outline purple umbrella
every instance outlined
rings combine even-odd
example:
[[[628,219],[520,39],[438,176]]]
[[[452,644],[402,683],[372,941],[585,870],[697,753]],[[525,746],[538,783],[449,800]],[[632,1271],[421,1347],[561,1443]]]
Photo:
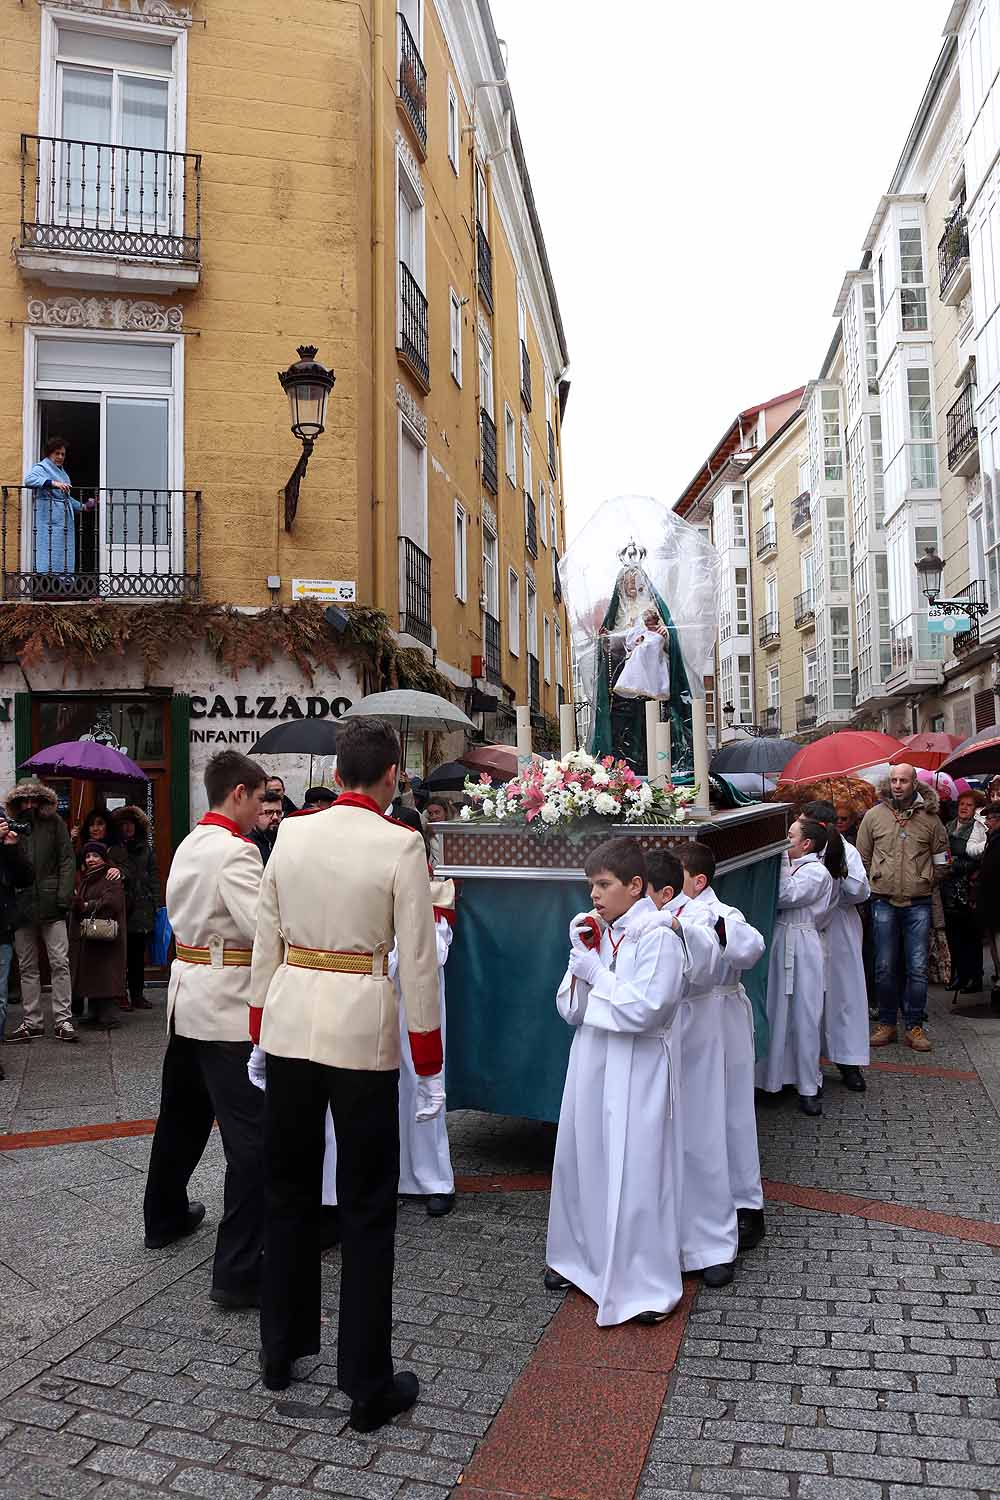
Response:
[[[127,780],[144,783],[149,779],[141,768],[125,754],[108,746],[92,740],[77,740],[57,744],[38,752],[23,764],[38,776],[67,776],[81,780],[101,781],[108,780]]]

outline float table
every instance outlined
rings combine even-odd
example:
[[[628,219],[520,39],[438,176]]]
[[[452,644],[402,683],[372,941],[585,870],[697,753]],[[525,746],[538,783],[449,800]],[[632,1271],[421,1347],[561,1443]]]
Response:
[[[711,845],[718,861],[715,887],[722,901],[739,908],[770,944],[776,909],[779,860],[785,848],[789,808],[780,804],[754,804],[678,825],[591,825],[572,836],[559,834],[540,839],[529,830],[456,822],[435,825],[443,850],[436,874],[455,878],[459,890],[456,927],[445,973],[447,1000],[447,1092],[449,1109],[469,1109],[549,1121],[557,1121],[572,1033],[556,1012],[555,996],[566,966],[569,924],[574,914],[592,907],[582,865],[590,850],[610,837],[628,834],[649,850],[680,845],[693,838]],[[767,1049],[766,995],[767,954],[743,979],[753,1007],[758,1057]]]

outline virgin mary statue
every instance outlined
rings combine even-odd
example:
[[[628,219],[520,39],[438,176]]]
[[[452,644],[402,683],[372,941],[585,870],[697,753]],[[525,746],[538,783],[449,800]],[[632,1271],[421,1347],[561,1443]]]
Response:
[[[638,772],[647,770],[646,700],[659,699],[661,717],[669,717],[671,733],[671,768],[674,779],[690,778],[693,768],[691,696],[704,696],[704,679],[717,633],[721,558],[704,535],[651,497],[621,497],[604,503],[570,547],[559,566],[570,617],[579,684],[591,708],[590,753],[624,759]],[[634,671],[640,651],[648,657],[644,671]]]

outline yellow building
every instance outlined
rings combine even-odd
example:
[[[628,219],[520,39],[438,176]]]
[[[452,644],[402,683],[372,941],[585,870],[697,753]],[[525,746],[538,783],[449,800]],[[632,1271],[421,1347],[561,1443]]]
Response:
[[[262,1],[32,0],[3,15],[3,195],[14,252],[0,271],[0,477],[3,487],[3,629],[16,643],[31,628],[8,607],[73,610],[91,626],[98,599],[121,635],[120,610],[158,604],[167,623],[175,601],[203,600],[255,610],[311,595],[384,609],[395,632],[393,650],[414,648],[479,715],[487,738],[504,737],[512,703],[530,703],[543,730],[569,689],[569,644],[556,567],[564,536],[560,425],[568,391],[566,340],[488,0],[364,0],[356,7],[292,0],[279,13]],[[82,672],[50,651],[28,689],[15,669],[0,669],[0,752],[12,767],[62,725],[121,724],[124,703],[149,716],[149,763],[158,747],[175,831],[186,832],[187,784],[198,787],[197,719],[236,720],[226,743],[251,744],[261,728],[252,706],[294,699],[303,716],[331,716],[366,686],[364,655],[342,653],[338,676],[316,682],[286,650],[280,666],[257,663],[226,700],[221,647],[202,649],[125,662]],[[311,345],[337,378],[296,506],[286,511],[284,489],[299,452],[275,373]],[[54,434],[64,436],[76,510],[20,485]]]

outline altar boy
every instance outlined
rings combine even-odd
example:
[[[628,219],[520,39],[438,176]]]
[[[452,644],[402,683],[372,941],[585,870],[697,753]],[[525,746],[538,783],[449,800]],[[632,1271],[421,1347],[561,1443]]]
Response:
[[[637,938],[629,930],[656,909],[646,895],[646,867],[642,848],[631,838],[615,838],[600,845],[585,862],[595,914],[582,914],[571,923],[569,965],[557,995],[558,1012],[575,1029],[558,1125],[548,1226],[546,1288],[553,1290],[575,1285],[597,1304],[597,1325],[608,1326],[632,1320],[653,1324],[667,1318],[682,1294],[678,1222],[682,1156],[678,1114],[677,1061],[672,1027],[684,990],[686,950],[678,929],[657,922]]]

